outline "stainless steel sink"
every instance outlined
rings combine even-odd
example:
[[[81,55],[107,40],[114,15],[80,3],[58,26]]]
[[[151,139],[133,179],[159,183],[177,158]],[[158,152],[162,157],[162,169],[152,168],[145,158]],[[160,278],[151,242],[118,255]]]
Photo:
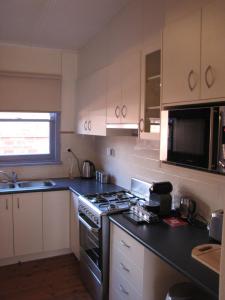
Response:
[[[6,183],[0,182],[0,190],[4,190],[13,189],[15,188],[15,184],[11,183]]]
[[[31,189],[46,188],[51,187],[55,185],[55,182],[51,180],[42,180],[44,181],[40,180],[42,181],[27,181],[17,182],[18,188],[26,188]]]

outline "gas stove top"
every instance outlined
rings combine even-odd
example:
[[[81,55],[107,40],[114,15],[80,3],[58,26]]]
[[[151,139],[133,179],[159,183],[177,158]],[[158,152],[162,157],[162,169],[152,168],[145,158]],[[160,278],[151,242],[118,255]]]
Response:
[[[80,200],[84,201],[86,205],[93,208],[99,214],[107,214],[114,213],[120,211],[128,210],[132,204],[135,204],[141,199],[127,191],[123,190],[122,190],[118,192],[114,192],[95,194],[88,194],[80,197]]]

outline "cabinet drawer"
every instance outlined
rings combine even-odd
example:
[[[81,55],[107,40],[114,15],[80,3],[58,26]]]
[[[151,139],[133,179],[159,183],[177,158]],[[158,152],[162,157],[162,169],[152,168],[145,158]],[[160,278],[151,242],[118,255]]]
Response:
[[[114,247],[112,247],[111,250],[111,258],[110,256],[111,262],[111,266],[117,271],[133,286],[138,290],[138,292],[142,293],[143,283],[143,268],[138,265],[138,266],[131,260],[121,252]]]
[[[144,257],[144,247],[130,236],[124,231],[115,225],[111,224],[111,244],[129,259],[134,262],[134,264],[141,268],[143,267]]]
[[[133,285],[126,280],[121,274],[119,274],[121,273],[113,268],[111,269],[110,278],[110,300],[126,300],[124,299],[131,300],[141,300],[142,298],[141,294],[138,293],[135,285]]]

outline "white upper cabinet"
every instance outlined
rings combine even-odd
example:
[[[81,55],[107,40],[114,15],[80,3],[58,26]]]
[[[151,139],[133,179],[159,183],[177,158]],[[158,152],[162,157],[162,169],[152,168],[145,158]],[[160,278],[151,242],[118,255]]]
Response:
[[[139,118],[140,100],[140,93],[141,71],[141,58],[139,52],[135,52],[129,55],[128,55],[123,59],[121,73],[122,71],[122,97],[121,120],[122,123],[137,123]]]
[[[87,87],[89,82],[89,78],[86,78],[79,80],[77,83],[78,96],[77,97],[77,129],[77,133],[80,134],[88,134],[87,124],[88,120],[89,113],[88,108],[88,92]]]
[[[108,67],[107,80],[107,123],[120,123],[121,115],[122,90],[121,79],[122,81],[121,70],[121,66],[120,61],[116,61]]]
[[[93,74],[92,75],[90,79],[90,93],[89,97],[90,101],[89,106],[89,116],[88,125],[87,123],[89,134],[93,135],[104,136],[106,135],[106,85],[107,75],[106,68],[99,70]]]
[[[135,51],[135,52],[128,54],[122,59],[118,60],[108,67],[107,94],[107,123],[116,124],[122,123],[125,124],[138,123],[139,116],[140,102],[140,84],[141,70],[140,68],[141,64],[140,51]]]
[[[33,193],[13,194],[13,206],[14,228],[14,239],[15,255],[22,255],[36,253],[43,251],[42,226],[43,221],[42,216],[42,193],[37,192]]]
[[[13,250],[13,224],[12,203],[12,195],[0,195],[0,247],[0,259],[5,258],[11,257],[14,255]]]
[[[225,96],[225,50],[225,1],[215,1],[215,3],[210,4],[203,8],[202,15],[202,58],[201,62],[202,72],[202,85],[201,98],[203,99],[224,98]]]
[[[78,81],[78,98],[77,102],[78,106],[77,121],[77,131],[79,134],[94,135],[106,135],[106,68],[99,70],[87,77]]]
[[[163,73],[162,100],[163,104],[196,100],[200,98],[200,45],[201,23],[201,11],[198,11],[185,18],[176,22],[172,23],[165,27],[163,34],[163,49],[162,56],[163,68],[162,66]]]

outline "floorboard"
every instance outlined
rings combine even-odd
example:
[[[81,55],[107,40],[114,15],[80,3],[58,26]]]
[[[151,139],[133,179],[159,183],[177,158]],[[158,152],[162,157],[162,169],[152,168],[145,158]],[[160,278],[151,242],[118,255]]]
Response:
[[[91,299],[80,279],[79,274],[79,264],[76,258],[72,254],[62,256],[29,262],[21,263],[14,265],[0,267],[0,300],[49,300],[53,299],[58,300],[91,300]]]

